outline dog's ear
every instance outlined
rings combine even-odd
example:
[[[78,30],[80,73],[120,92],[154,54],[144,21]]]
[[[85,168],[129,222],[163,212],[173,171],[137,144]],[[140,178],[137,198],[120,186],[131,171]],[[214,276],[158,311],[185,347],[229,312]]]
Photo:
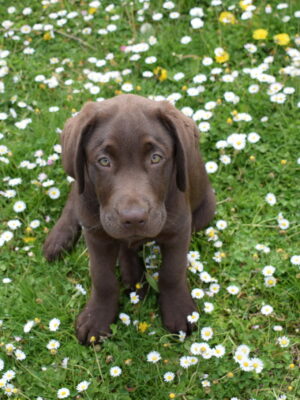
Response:
[[[179,111],[167,101],[159,102],[160,105],[158,113],[158,118],[165,127],[173,139],[175,146],[176,183],[179,190],[183,192],[187,190],[189,182],[188,175],[189,177],[189,168],[192,168],[193,161],[193,157],[198,156],[199,152],[198,143],[199,143],[198,130],[194,122]]]
[[[67,121],[61,136],[62,150],[62,160],[64,168],[68,175],[74,178],[77,182],[79,190],[79,193],[83,193],[84,187],[85,161],[84,142],[88,140],[90,135],[94,129],[98,119],[100,110],[99,103],[93,102],[87,102],[78,114]]]

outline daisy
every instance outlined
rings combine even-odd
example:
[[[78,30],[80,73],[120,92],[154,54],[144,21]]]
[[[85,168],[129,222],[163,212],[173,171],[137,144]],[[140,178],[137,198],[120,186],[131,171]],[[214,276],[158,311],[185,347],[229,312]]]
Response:
[[[51,320],[50,319],[49,326],[49,330],[52,331],[57,331],[59,329],[60,323],[61,323],[59,319],[55,318]]]
[[[250,353],[250,349],[251,351],[250,347],[244,344],[240,345],[239,345],[236,350],[236,353],[241,353],[248,356]]]
[[[193,343],[190,348],[190,353],[194,355],[200,355],[202,353],[201,348],[202,345],[203,344],[195,342],[197,343]]]
[[[180,362],[180,366],[186,369],[190,367],[191,365],[191,357],[187,356],[182,356],[179,361]]]
[[[205,302],[204,305],[203,311],[206,313],[210,313],[214,310],[214,306],[213,304],[209,302]]]
[[[300,265],[300,255],[293,255],[290,260],[290,262],[294,265]]]
[[[221,155],[219,159],[220,159],[221,162],[225,165],[227,165],[231,163],[231,157],[227,155],[223,154],[225,155]]]
[[[247,137],[248,142],[253,143],[253,144],[258,142],[260,139],[260,134],[259,136],[256,132],[252,132],[248,134]]]
[[[210,161],[206,163],[205,166],[207,173],[210,174],[214,173],[218,170],[218,166],[216,162],[212,161]]]
[[[226,289],[229,294],[236,295],[239,293],[240,289],[236,286],[235,285],[231,285],[226,288]]]
[[[26,333],[30,332],[33,327],[34,327],[35,323],[35,321],[31,320],[30,321],[26,321],[28,322],[24,325],[23,329],[24,333]]]
[[[218,358],[220,358],[224,356],[225,352],[225,348],[224,346],[220,344],[220,345],[215,346],[212,350],[213,357],[214,356]]]
[[[270,265],[263,267],[262,274],[266,277],[271,276],[275,273],[276,269],[276,268]]]
[[[265,197],[266,202],[270,205],[272,206],[276,204],[277,201],[275,195],[272,193],[268,193]]]
[[[119,318],[121,319],[122,323],[126,325],[127,326],[129,326],[131,322],[131,320],[129,316],[128,315],[124,313],[120,313]]]
[[[281,336],[283,337],[278,337],[277,339],[277,343],[278,343],[280,347],[284,348],[289,346],[290,342],[289,338],[285,336]]]
[[[250,360],[250,361],[252,365],[252,366],[256,373],[260,373],[263,369],[264,365],[262,361],[258,358],[253,358],[251,359]]]
[[[276,278],[275,278],[272,276],[269,276],[265,277],[265,286],[268,287],[272,287],[276,286],[277,281]]]
[[[208,341],[213,337],[213,331],[211,327],[205,327],[201,329],[201,336],[203,340]]]
[[[217,229],[222,230],[226,229],[227,227],[227,222],[224,220],[218,220],[216,223],[216,225]]]
[[[175,376],[176,375],[172,372],[166,372],[163,377],[164,381],[167,382],[172,382],[174,380]]]
[[[69,397],[70,393],[69,389],[65,388],[62,388],[58,390],[57,394],[57,398],[60,399],[66,398]]]
[[[269,305],[264,305],[261,309],[261,313],[264,315],[268,316],[269,315],[273,312],[273,307]]]
[[[58,188],[54,187],[50,188],[47,192],[48,196],[52,199],[56,199],[60,197],[60,190]]]
[[[147,357],[147,361],[153,363],[157,363],[160,359],[161,361],[161,356],[159,352],[155,351],[151,351],[153,352],[148,353]]]
[[[1,372],[4,368],[4,362],[1,358],[0,360],[0,370]]]
[[[3,374],[2,379],[4,379],[6,381],[11,381],[13,378],[14,380],[14,378],[16,374],[13,370],[8,370]]]
[[[137,304],[139,301],[139,295],[135,292],[131,292],[130,295],[130,302],[133,304]]]
[[[46,347],[48,348],[46,349],[53,350],[57,350],[60,346],[60,345],[59,341],[55,340],[50,340]]]
[[[187,318],[188,322],[192,324],[197,322],[199,318],[199,313],[195,311],[192,314],[187,316]]]
[[[18,213],[23,212],[26,208],[26,203],[23,201],[18,201],[14,204],[13,208],[16,213]]]
[[[122,373],[122,371],[120,367],[116,366],[112,367],[110,369],[110,375],[113,377],[117,377],[121,375]]]
[[[200,299],[204,297],[205,294],[203,290],[199,288],[196,288],[192,290],[191,295],[192,297],[196,299]]]
[[[24,361],[22,360],[26,359],[26,354],[22,351],[18,349],[17,349],[14,354],[15,354],[16,359],[19,361]]]
[[[244,371],[247,371],[248,372],[253,370],[254,369],[251,362],[249,358],[245,358],[240,364],[240,368]]]

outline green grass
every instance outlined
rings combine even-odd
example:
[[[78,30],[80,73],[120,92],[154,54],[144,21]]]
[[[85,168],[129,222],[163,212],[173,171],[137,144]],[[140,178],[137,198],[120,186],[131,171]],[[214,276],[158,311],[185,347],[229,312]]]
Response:
[[[0,51],[9,50],[9,55],[0,60],[3,105],[0,112],[8,114],[6,119],[1,118],[0,205],[1,210],[0,237],[7,231],[13,232],[13,238],[6,242],[0,241],[0,358],[4,363],[0,378],[0,399],[6,399],[12,390],[15,399],[56,399],[60,388],[69,388],[71,399],[162,400],[172,398],[187,400],[222,400],[236,398],[243,400],[300,399],[299,370],[300,357],[299,340],[299,267],[290,261],[292,256],[299,254],[299,78],[282,73],[282,69],[292,65],[293,60],[287,48],[299,49],[297,1],[289,1],[287,8],[278,9],[279,0],[272,2],[272,13],[265,13],[266,1],[258,2],[251,18],[243,19],[239,2],[223,1],[223,5],[212,6],[210,1],[202,1],[204,28],[191,28],[189,10],[199,5],[197,1],[177,1],[173,10],[164,9],[162,0],[151,1],[141,17],[142,1],[117,1],[112,11],[104,10],[111,2],[103,0],[100,7],[91,10],[88,1],[62,1],[44,6],[37,0],[1,2],[0,7],[1,20],[14,22],[7,36],[6,22],[1,27]],[[100,345],[87,348],[78,344],[74,334],[74,320],[84,305],[91,285],[88,270],[88,256],[82,239],[73,252],[62,260],[50,264],[42,257],[41,248],[46,236],[60,214],[70,188],[59,159],[50,165],[20,168],[21,161],[36,162],[35,151],[43,150],[43,161],[55,153],[53,146],[59,143],[59,132],[65,121],[87,101],[111,97],[120,93],[125,82],[133,84],[132,93],[148,96],[168,96],[175,93],[182,95],[175,105],[179,109],[189,106],[195,113],[211,101],[217,102],[210,120],[210,131],[201,133],[201,150],[205,161],[216,161],[219,170],[209,176],[218,198],[217,215],[212,223],[222,244],[221,248],[216,248],[205,232],[196,233],[190,249],[200,251],[204,269],[220,284],[220,291],[211,298],[207,293],[210,283],[201,282],[198,274],[187,272],[191,289],[199,287],[207,292],[198,302],[200,316],[195,332],[183,342],[163,329],[158,307],[155,287],[150,289],[145,299],[134,306],[121,287],[120,310],[130,316],[131,324],[127,327],[118,320],[112,327],[112,337]],[[211,348],[221,343],[226,349],[224,357],[205,359],[198,355],[199,362],[185,369],[179,364],[180,357],[189,355],[192,343],[201,342],[202,327],[212,327],[215,336],[208,342]],[[269,85],[250,76],[245,69],[258,67],[271,55],[273,59],[266,72],[286,88],[295,88],[282,104],[272,102],[268,93]],[[250,358],[259,357],[265,366],[260,373],[243,371],[233,359],[236,348],[243,343],[251,348]],[[234,133],[257,132],[260,136],[258,143],[248,143],[242,150],[216,149],[216,143]],[[129,68],[131,73],[105,83],[92,83],[101,90],[93,95],[85,86],[89,81],[86,70],[101,72],[123,71]],[[130,61],[132,54],[121,51],[120,47],[149,41],[150,35],[158,40],[137,61]],[[42,172],[60,191],[60,197],[53,201],[47,194],[48,188],[34,182]],[[54,25],[54,37],[49,40],[41,28],[24,34],[19,31],[25,25],[33,26],[38,23]],[[188,96],[188,89],[199,85],[192,78],[199,73],[206,74],[205,91],[196,96]],[[265,287],[262,271],[267,264],[275,267],[276,287]],[[79,15],[60,27],[50,14],[65,10]],[[154,71],[157,66],[167,70],[167,79],[160,81],[157,76],[144,78],[143,71]],[[221,12],[229,10],[236,16],[237,24],[224,24],[218,20]],[[231,56],[225,64],[216,63],[214,50],[220,46]],[[25,353],[26,359],[19,361],[6,350],[9,342]],[[59,84],[54,88],[34,80],[37,75],[57,78]],[[290,44],[281,46],[274,43],[273,35],[286,32],[290,38]],[[252,39],[253,31],[259,28],[268,29],[268,36],[263,42]],[[87,58],[105,59],[110,52],[115,56],[102,67],[96,67]],[[155,364],[147,362],[147,354],[154,350],[160,352],[161,360]],[[237,104],[226,102],[223,94],[231,91],[241,98]],[[25,201],[27,208],[18,215],[12,208],[17,200]],[[117,30],[102,36],[96,32],[110,24],[116,24]],[[290,223],[288,229],[280,229],[277,219],[280,212]],[[234,122],[234,115],[243,112],[252,116],[250,121]],[[57,317],[61,323],[57,332],[49,331],[49,321]],[[54,355],[46,347],[53,338],[61,343]],[[239,76],[232,82],[223,82],[222,76],[237,71]],[[268,193],[275,193],[277,201],[272,207],[264,200]],[[6,223],[17,218],[23,225],[12,231]],[[272,305],[274,311],[266,317],[260,311],[264,304]],[[226,289],[230,284],[240,287],[239,295],[230,295]],[[7,370],[13,370],[16,375],[10,382],[1,380]],[[29,117],[33,121],[23,130],[14,125]],[[75,387],[84,380],[90,383],[87,390],[79,393]],[[117,365],[123,370],[119,377],[112,377],[109,370]],[[163,375],[170,370],[176,375],[172,382],[164,382]],[[217,220],[225,220],[229,226],[223,231],[216,229]],[[281,347],[276,340],[284,335],[289,339],[289,346]],[[219,159],[221,153],[231,156],[231,164],[225,165]],[[212,314],[203,312],[204,302],[214,303]],[[9,186],[8,177],[23,179],[16,187]],[[248,43],[256,44],[257,51],[251,54],[243,46]],[[23,332],[26,322],[37,319],[29,333]],[[251,94],[247,89],[254,84],[259,84],[259,93]],[[84,296],[76,291],[76,284],[81,284],[88,293]],[[258,243],[270,247],[269,253],[255,249]],[[190,36],[193,40],[186,45],[179,43],[182,36]],[[214,61],[208,67],[202,64],[203,57],[211,57]],[[37,229],[27,229],[34,219],[41,221]],[[152,16],[156,11],[163,14],[161,21],[153,21]],[[145,64],[145,58],[151,56],[158,58],[154,64]],[[220,263],[213,259],[216,251],[224,253]],[[8,198],[3,193],[14,188],[16,197]],[[169,19],[170,11],[180,12],[179,19]],[[145,23],[151,24],[149,31],[143,34],[140,27]],[[178,82],[172,77],[180,71],[186,75]],[[25,16],[21,10],[30,6],[33,12]],[[211,75],[212,68],[222,68],[219,75]],[[23,54],[27,46],[35,50],[33,54]],[[145,332],[138,328],[140,322],[147,323]],[[145,248],[145,257],[153,253],[153,248]],[[91,27],[91,34],[83,34],[82,29]],[[60,107],[58,112],[48,112],[52,106]],[[17,8],[13,14],[7,13],[10,6]],[[210,383],[210,387],[202,387],[206,378]],[[61,363],[68,357],[66,369]],[[74,80],[71,85],[64,84],[69,79]],[[83,15],[93,17],[86,22]],[[273,330],[280,324],[282,331]]]

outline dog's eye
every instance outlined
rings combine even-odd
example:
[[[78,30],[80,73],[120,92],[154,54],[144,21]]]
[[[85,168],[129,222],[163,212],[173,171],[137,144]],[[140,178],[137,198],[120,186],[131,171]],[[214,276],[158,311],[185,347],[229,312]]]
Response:
[[[151,157],[151,162],[152,164],[156,164],[161,163],[159,162],[163,159],[162,158],[159,154],[153,154]]]
[[[103,167],[110,167],[110,160],[106,157],[101,157],[98,161],[99,164]]]

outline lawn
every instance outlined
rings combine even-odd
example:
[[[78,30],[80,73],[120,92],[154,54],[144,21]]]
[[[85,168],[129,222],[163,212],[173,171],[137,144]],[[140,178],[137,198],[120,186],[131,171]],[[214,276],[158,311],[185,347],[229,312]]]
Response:
[[[300,204],[299,199],[300,173],[299,109],[300,43],[299,28],[300,8],[296,1],[282,2],[276,1],[180,0],[176,1],[144,0],[94,1],[78,0],[8,0],[0,3],[0,89],[2,102],[0,121],[0,399],[53,400],[59,398],[100,400],[160,400],[171,399],[196,400],[295,400],[300,398],[299,300],[300,296]],[[88,270],[88,256],[83,240],[63,259],[50,264],[42,257],[42,244],[60,214],[71,184],[61,165],[60,134],[67,118],[78,112],[87,100],[98,101],[123,93],[134,93],[157,100],[167,99],[197,123],[200,131],[200,147],[217,199],[217,214],[207,229],[194,235],[188,257],[188,281],[200,315],[195,317],[195,331],[188,338],[182,333],[173,336],[163,328],[157,302],[160,256],[156,243],[148,243],[143,250],[150,289],[143,300],[130,296],[121,287],[120,316],[112,327],[112,336],[102,343],[83,348],[74,335],[74,320],[86,302],[91,286]]]

